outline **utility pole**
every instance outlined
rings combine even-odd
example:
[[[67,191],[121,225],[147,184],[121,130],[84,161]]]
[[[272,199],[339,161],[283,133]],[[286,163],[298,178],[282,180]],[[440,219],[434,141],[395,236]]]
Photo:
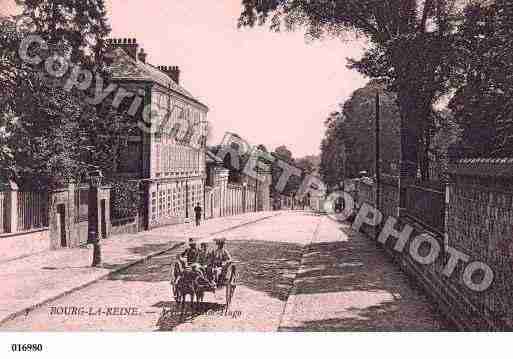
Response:
[[[375,103],[376,107],[375,112],[375,166],[376,188],[376,209],[380,210],[380,155],[380,102],[379,89],[376,92],[376,98]]]
[[[255,204],[254,208],[255,207],[254,211],[257,212],[258,210],[258,202],[257,204],[258,200],[258,178],[256,178],[255,181],[255,194],[254,198]]]
[[[185,197],[186,197],[185,215],[186,218],[189,218],[189,191],[188,182],[186,179],[185,186]]]

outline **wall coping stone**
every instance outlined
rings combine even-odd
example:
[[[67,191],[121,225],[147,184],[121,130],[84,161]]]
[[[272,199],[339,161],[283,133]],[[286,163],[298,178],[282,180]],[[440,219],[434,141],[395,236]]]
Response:
[[[457,176],[472,176],[477,177],[500,178],[513,178],[513,158],[503,158],[499,159],[485,158],[464,158],[466,159],[461,159],[449,165],[448,172],[450,175]]]
[[[47,231],[49,231],[49,227],[43,227],[41,228],[33,229],[29,230],[11,233],[4,233],[0,234],[0,240],[7,238],[15,237],[29,234]]]

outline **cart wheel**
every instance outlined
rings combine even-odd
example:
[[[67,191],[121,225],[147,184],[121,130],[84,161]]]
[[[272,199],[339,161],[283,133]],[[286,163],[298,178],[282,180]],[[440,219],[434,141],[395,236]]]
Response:
[[[231,303],[236,286],[236,269],[233,265],[230,269],[231,270],[230,275],[226,282],[226,311],[228,311],[228,309]]]
[[[176,279],[180,276],[182,272],[180,263],[176,262],[173,267],[171,271],[170,279],[171,291],[171,297],[174,298],[176,303],[180,305],[181,299],[181,295],[180,291],[176,285]]]
[[[173,296],[175,301],[178,305],[179,303],[180,305],[181,297],[179,290],[175,284],[173,282],[171,285],[172,294],[172,298]]]

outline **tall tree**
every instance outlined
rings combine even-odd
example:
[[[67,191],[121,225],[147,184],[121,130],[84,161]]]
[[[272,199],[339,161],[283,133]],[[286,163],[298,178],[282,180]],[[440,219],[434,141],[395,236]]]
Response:
[[[295,161],[298,168],[300,168],[305,174],[313,174],[317,172],[318,172],[320,160],[321,159],[317,156],[304,156],[306,157],[299,158]]]
[[[344,122],[341,112],[332,112],[325,122],[326,129],[324,138],[322,139],[320,148],[321,152],[320,159],[320,167],[319,172],[323,181],[330,189],[335,187],[347,176],[346,169],[346,151],[344,141],[348,138],[344,131]]]
[[[278,183],[284,171],[282,163],[276,160],[282,161],[289,166],[297,167],[292,153],[285,145],[281,145],[276,148],[271,154],[277,159],[272,163],[271,170],[272,177],[271,192],[273,196],[277,194],[291,195],[292,193],[296,193],[298,189],[301,182],[300,177],[294,175],[290,176],[286,184],[284,189],[280,191],[278,187]]]
[[[76,174],[76,170],[83,165],[80,157],[87,148],[82,141],[84,137],[80,130],[80,119],[94,114],[94,108],[83,109],[81,101],[75,96],[58,87],[49,86],[42,76],[40,70],[20,60],[17,49],[25,33],[19,32],[13,20],[3,18],[0,23],[0,46],[2,53],[0,64],[0,77],[3,81],[0,117],[2,121],[1,147],[5,150],[0,155],[0,169],[4,178],[10,178],[40,186],[52,183],[56,178],[69,180]]]
[[[52,46],[63,48],[72,62],[92,67],[101,65],[105,47],[105,40],[111,30],[108,23],[106,6],[104,0],[24,0],[23,5],[23,11],[22,16],[29,25],[31,32],[39,34]]]
[[[325,182],[333,187],[337,185],[345,178],[356,177],[362,170],[374,175],[375,169],[375,99],[376,93],[380,94],[380,124],[381,130],[380,139],[382,144],[380,154],[381,161],[380,166],[382,172],[398,176],[398,166],[400,154],[400,138],[399,134],[400,118],[395,99],[395,94],[388,92],[384,86],[375,81],[371,81],[368,85],[355,91],[350,98],[341,106],[341,112],[333,112],[325,122],[326,132],[321,145],[321,173]]]
[[[465,10],[465,21],[460,25],[456,50],[458,75],[454,79],[457,90],[449,105],[455,120],[463,130],[460,156],[473,157],[500,157],[513,155],[513,118],[511,114],[513,107],[513,79],[510,75],[513,71],[513,58],[511,49],[513,48],[513,5],[508,1],[498,0],[493,2],[471,4]]]
[[[397,101],[400,112],[403,133],[401,171],[406,178],[416,177],[419,161],[423,170],[423,176],[427,176],[426,169],[427,154],[425,150],[427,134],[433,120],[433,105],[439,97],[446,93],[450,71],[454,27],[458,19],[459,8],[456,0],[337,0],[333,1],[313,0],[272,0],[266,1],[242,0],[243,9],[239,21],[239,26],[251,26],[269,24],[274,31],[283,28],[293,30],[299,27],[306,27],[308,37],[319,38],[326,34],[331,35],[342,35],[346,33],[354,33],[365,36],[369,41],[369,47],[361,60],[351,60],[350,66],[370,78],[384,80],[397,95]]]
[[[41,53],[42,57],[49,54],[56,53],[72,61],[83,68],[103,70],[102,42],[108,31],[103,1],[41,1],[29,0],[24,3],[23,14],[16,18],[2,18],[0,24],[0,78],[5,85],[0,90],[2,94],[0,117],[0,165],[2,176],[15,179],[19,182],[40,186],[58,186],[69,180],[80,178],[91,164],[106,164],[99,154],[106,151],[105,141],[98,141],[101,127],[105,125],[98,115],[98,109],[84,101],[87,93],[75,88],[70,91],[64,90],[62,86],[66,78],[56,79],[46,74],[43,65],[32,65],[25,62],[19,57],[18,50],[25,35],[36,33],[48,42],[49,51]],[[117,123],[123,123],[122,114],[117,117],[109,106],[106,119],[117,119]],[[119,141],[119,133],[114,134],[104,131],[101,137],[110,136],[111,141]]]

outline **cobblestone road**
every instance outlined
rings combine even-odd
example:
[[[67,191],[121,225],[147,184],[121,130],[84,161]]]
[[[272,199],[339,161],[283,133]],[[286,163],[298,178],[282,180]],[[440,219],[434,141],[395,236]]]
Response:
[[[169,277],[170,265],[181,247],[134,266],[4,324],[1,330],[25,330],[66,331],[73,330],[170,331],[255,331],[298,330],[302,331],[331,330],[445,330],[451,329],[423,295],[370,239],[351,232],[348,227],[334,222],[327,218],[301,212],[291,212],[232,230],[222,234],[228,238],[227,247],[238,262],[239,283],[229,312],[221,315],[224,299],[224,291],[206,296],[206,303],[195,315],[184,318],[177,314],[175,303],[170,298]]]

